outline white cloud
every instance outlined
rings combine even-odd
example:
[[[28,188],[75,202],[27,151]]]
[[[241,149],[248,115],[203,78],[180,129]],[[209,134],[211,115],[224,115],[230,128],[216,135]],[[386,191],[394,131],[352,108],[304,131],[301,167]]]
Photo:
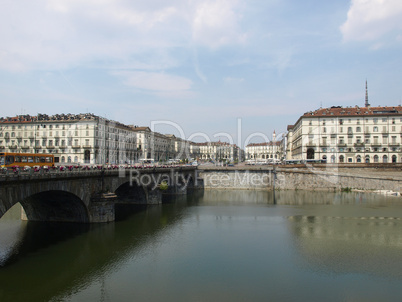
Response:
[[[33,2],[29,0],[5,1],[0,12],[0,69],[16,71],[36,69],[48,69],[69,68],[94,62],[106,64],[110,61],[127,61],[142,55],[142,64],[152,65],[153,59],[149,60],[146,55],[157,50],[178,49],[188,49],[190,45],[201,45],[212,48],[240,42],[242,35],[238,25],[241,15],[235,11],[239,1],[219,0],[215,1],[205,0],[195,1],[179,0],[165,1],[159,0],[137,1],[113,0],[40,0]],[[177,57],[177,54],[170,54],[170,57]]]
[[[385,35],[395,31],[395,40],[402,29],[402,1],[398,0],[352,0],[351,6],[348,12],[346,21],[340,28],[343,35],[344,41],[374,41],[381,38]]]
[[[124,78],[124,84],[128,86],[134,87],[138,89],[144,90],[154,94],[173,97],[188,96],[192,94],[192,86],[193,82],[186,78],[174,75],[163,73],[156,72],[134,71],[117,71],[112,73],[112,75],[122,77]]]
[[[193,21],[193,38],[196,43],[210,47],[215,48],[228,44],[244,42],[246,38],[245,34],[241,32],[240,24],[241,15],[237,10],[240,6],[238,1],[234,0],[217,0],[213,1],[204,1],[199,4],[196,9]]]

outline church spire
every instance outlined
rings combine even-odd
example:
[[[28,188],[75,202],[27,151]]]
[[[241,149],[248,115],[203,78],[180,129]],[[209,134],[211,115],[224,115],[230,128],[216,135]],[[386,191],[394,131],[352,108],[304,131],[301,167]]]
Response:
[[[367,78],[366,81],[366,85],[365,100],[365,107],[369,107],[370,105],[368,101],[368,93]]]

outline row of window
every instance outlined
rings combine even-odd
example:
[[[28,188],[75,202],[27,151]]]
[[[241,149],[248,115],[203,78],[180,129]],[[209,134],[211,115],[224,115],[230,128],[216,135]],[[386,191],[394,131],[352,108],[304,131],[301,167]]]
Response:
[[[36,128],[39,129],[41,128],[39,127],[52,129],[54,128],[58,128],[61,126],[62,129],[71,128],[72,124],[64,125],[55,124],[57,125],[38,124],[35,124]],[[17,129],[21,129],[23,128],[22,125],[17,125],[19,126],[14,125],[11,125],[10,128],[13,130]],[[0,125],[0,130],[3,129],[7,129],[10,127],[8,125],[4,125],[3,128]],[[85,129],[89,129],[89,125],[87,123],[85,126]],[[33,129],[35,125],[31,125],[30,124],[29,129]],[[24,125],[24,129],[28,129],[28,125]],[[77,126],[76,124],[75,129],[79,129],[78,124]]]
[[[388,148],[379,148],[375,147],[373,148],[369,148],[365,149],[359,148],[355,148],[355,152],[353,148],[321,148],[321,152],[338,152],[335,150],[339,150],[339,152],[349,152],[347,153],[356,152],[362,152],[363,149],[366,152],[390,152],[388,151],[394,152],[398,152],[399,150],[400,149],[396,147]]]
[[[8,132],[4,132],[4,136],[5,138],[10,137],[16,137],[17,134],[21,134],[22,133],[11,132],[11,134]],[[34,137],[35,135],[40,136],[40,133],[29,132],[29,134],[26,132],[24,132],[24,137],[28,137],[28,134],[30,137]],[[44,131],[42,132],[42,136],[46,137],[47,136],[53,136],[53,132],[52,131],[48,132]],[[79,136],[79,132],[75,130],[74,134],[75,136]],[[54,131],[56,132],[54,133],[56,137],[59,136],[59,132],[58,131]],[[66,136],[66,132],[64,131],[62,131],[61,136]],[[69,131],[67,136],[71,136],[72,135],[71,131]],[[88,136],[89,136],[89,131],[86,131],[85,135]],[[0,132],[0,137],[3,137],[3,132]]]
[[[388,118],[373,118],[372,120],[374,124],[376,124],[380,121],[384,123],[386,123],[388,122]],[[353,119],[348,119],[348,123],[356,122],[356,124],[360,124],[360,119],[352,120]],[[390,118],[391,124],[395,124],[398,119],[398,118]],[[339,124],[343,124],[347,121],[344,119],[338,119]],[[371,119],[367,118],[365,120],[366,123],[370,123],[371,121]],[[326,121],[324,118],[322,121],[322,125],[326,125]],[[310,120],[309,120],[309,125],[312,125],[314,121]],[[331,119],[331,123],[333,124],[335,123],[335,119]],[[399,118],[400,122],[402,122],[402,118]]]
[[[372,128],[372,132],[379,132],[379,130],[378,126],[373,126]],[[352,134],[353,132],[353,127],[348,127],[347,129],[347,133]],[[355,132],[358,133],[362,132],[362,128],[358,126],[359,127],[356,127]],[[387,127],[388,126],[383,126],[382,131],[383,133],[387,133],[388,132]],[[391,132],[396,132],[396,126],[392,126],[391,128]],[[371,127],[366,126],[365,131],[366,132],[370,132]],[[327,133],[327,127],[323,127],[322,130],[323,133]],[[343,127],[338,127],[339,133],[343,133]],[[336,133],[335,128],[333,127],[331,127],[331,133]],[[309,129],[309,134],[313,133],[313,129],[311,126]],[[402,132],[402,127],[401,130]]]
[[[381,163],[379,162],[385,163],[389,163],[389,159],[387,155],[380,156],[378,155],[374,155],[371,159],[370,155],[366,155],[364,158],[360,155],[355,156],[355,162],[358,163],[362,163],[364,159],[365,164],[366,163],[370,163],[372,159],[373,163]],[[345,157],[344,155],[340,155],[338,159],[339,159],[339,163],[344,163],[345,161]],[[392,154],[391,158],[391,162],[393,163],[397,163],[397,156]],[[336,158],[333,154],[330,158],[330,162],[332,163],[336,163]],[[347,161],[349,163],[353,163],[353,158],[348,156]],[[321,158],[324,160],[328,160],[326,155],[325,157],[325,155]]]

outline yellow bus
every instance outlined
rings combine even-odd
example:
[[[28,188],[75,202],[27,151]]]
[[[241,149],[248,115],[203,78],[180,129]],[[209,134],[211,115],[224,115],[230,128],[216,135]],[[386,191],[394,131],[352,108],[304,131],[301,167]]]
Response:
[[[50,166],[48,167],[54,166],[54,155],[50,154],[28,153],[14,153],[7,152],[3,153],[0,153],[0,167],[7,167],[20,166],[22,167],[27,166]]]

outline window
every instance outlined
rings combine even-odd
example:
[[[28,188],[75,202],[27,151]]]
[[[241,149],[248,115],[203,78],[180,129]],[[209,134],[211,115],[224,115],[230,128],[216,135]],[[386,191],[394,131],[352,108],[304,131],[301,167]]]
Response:
[[[373,132],[378,132],[378,127],[376,126],[373,127]]]
[[[378,118],[374,118],[373,121],[376,125],[378,122]]]

